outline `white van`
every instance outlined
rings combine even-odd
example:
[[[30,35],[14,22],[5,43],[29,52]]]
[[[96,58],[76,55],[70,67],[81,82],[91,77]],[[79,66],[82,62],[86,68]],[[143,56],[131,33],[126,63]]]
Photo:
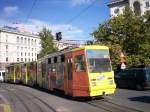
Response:
[[[4,81],[5,71],[0,71],[0,82],[3,82]]]

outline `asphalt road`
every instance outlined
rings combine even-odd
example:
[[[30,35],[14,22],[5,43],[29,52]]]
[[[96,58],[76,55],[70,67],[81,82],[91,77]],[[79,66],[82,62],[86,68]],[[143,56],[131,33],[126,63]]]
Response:
[[[128,89],[117,89],[116,93],[112,96],[108,96],[107,98],[109,99],[113,102],[117,104],[122,105],[133,108],[146,112],[150,112],[150,89],[148,90],[140,91]]]
[[[68,97],[59,95],[53,94],[50,92],[43,91],[24,86],[11,84],[2,84],[1,82],[0,87],[0,106],[2,103],[2,106],[0,108],[2,107],[6,107],[2,109],[1,108],[0,112],[142,112],[146,111],[141,109],[131,107],[130,103],[128,106],[128,102],[134,102],[135,104],[140,105],[141,102],[132,101],[130,101],[135,99],[128,99],[133,97],[134,96],[134,92],[138,94],[136,95],[138,96],[142,95],[144,96],[148,95],[149,91],[143,92],[140,91],[141,94],[137,93],[138,92],[137,91],[125,90],[119,89],[114,96],[110,96],[105,98],[106,99],[101,98],[91,101],[78,101]],[[144,105],[148,110],[148,103],[142,102],[143,107]],[[119,103],[123,101],[127,102],[125,106],[124,103]],[[117,102],[115,101],[118,100]],[[10,109],[11,107],[11,111]]]

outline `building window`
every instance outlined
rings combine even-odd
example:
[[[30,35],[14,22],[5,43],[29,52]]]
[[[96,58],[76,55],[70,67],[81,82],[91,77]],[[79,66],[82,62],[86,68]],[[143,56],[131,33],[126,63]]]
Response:
[[[28,58],[29,63],[30,62],[30,58]]]
[[[28,45],[30,45],[30,39],[28,39]]]
[[[6,50],[8,50],[8,45],[6,45]]]
[[[25,59],[25,63],[27,61],[26,57]]]
[[[146,8],[149,8],[150,6],[149,2],[147,0],[146,4]]]
[[[32,55],[33,57],[33,52]]]
[[[19,37],[17,37],[17,43],[19,43]]]
[[[6,57],[6,62],[8,62],[8,57]]]
[[[19,46],[17,46],[17,50],[19,50]]]
[[[23,62],[23,58],[21,58],[22,63]]]
[[[33,57],[32,60],[33,61],[34,61]]]
[[[21,51],[21,56],[23,56],[23,53]]]
[[[119,12],[119,8],[116,8],[114,11],[115,14],[118,14]]]
[[[25,55],[26,57],[26,52]]]
[[[31,42],[32,44],[33,46],[33,38]]]
[[[140,2],[136,1],[133,3],[134,8],[134,12],[136,16],[141,16],[141,9]]]
[[[35,40],[35,46],[36,44],[36,38]]]
[[[17,58],[17,62],[19,62],[19,58]]]
[[[28,53],[28,56],[30,56],[30,53]]]
[[[21,43],[23,43],[23,37],[21,37]]]
[[[27,39],[25,37],[24,39],[24,44],[28,43],[27,42]]]

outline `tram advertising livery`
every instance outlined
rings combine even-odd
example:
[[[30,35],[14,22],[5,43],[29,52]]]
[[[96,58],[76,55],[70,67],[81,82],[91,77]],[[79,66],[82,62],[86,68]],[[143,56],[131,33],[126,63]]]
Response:
[[[5,78],[5,82],[20,83],[27,84],[25,85],[33,86],[35,85],[52,91],[54,90],[58,90],[62,91],[67,95],[69,95],[75,97],[92,97],[105,95],[114,94],[116,87],[114,80],[114,73],[112,69],[109,52],[109,48],[105,46],[92,45],[88,45],[78,48],[70,49],[50,54],[41,59],[40,59],[36,62],[11,64],[11,65],[6,68],[8,72]]]

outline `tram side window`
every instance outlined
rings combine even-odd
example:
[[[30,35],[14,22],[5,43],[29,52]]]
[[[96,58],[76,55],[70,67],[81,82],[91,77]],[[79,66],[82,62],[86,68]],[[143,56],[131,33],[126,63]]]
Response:
[[[63,55],[61,55],[61,62],[65,62],[65,56]]]
[[[48,64],[51,64],[51,58],[48,58]]]
[[[54,63],[57,63],[57,57],[54,57]]]
[[[42,63],[42,77],[44,77],[46,72],[46,64],[44,63]]]
[[[75,59],[75,68],[76,72],[85,72],[85,62],[84,55],[78,55],[80,56],[76,56]]]

